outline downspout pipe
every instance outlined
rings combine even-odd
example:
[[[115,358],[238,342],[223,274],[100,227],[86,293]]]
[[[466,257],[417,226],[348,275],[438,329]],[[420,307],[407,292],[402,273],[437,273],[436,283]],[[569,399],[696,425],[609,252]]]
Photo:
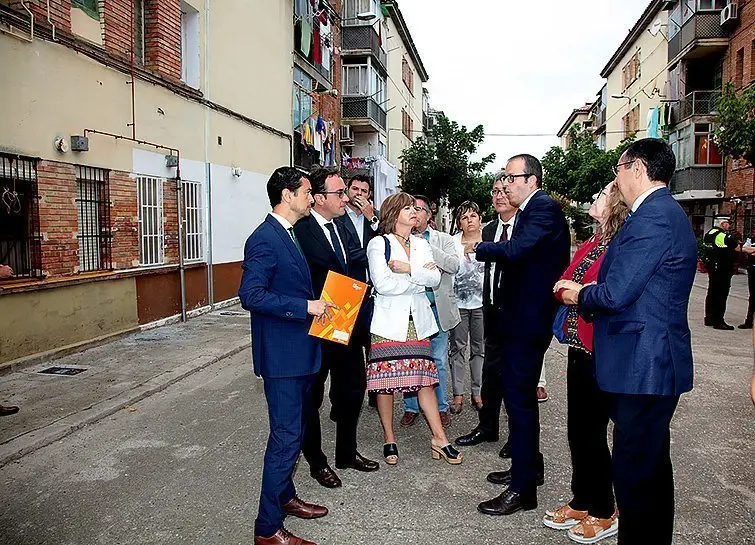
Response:
[[[212,184],[212,164],[209,150],[210,132],[210,108],[205,104],[204,132],[205,146],[205,178],[206,186],[205,190],[207,221],[207,240],[205,253],[207,264],[207,294],[209,307],[214,305],[213,242]],[[211,0],[205,0],[204,37],[205,46],[204,57],[204,93],[206,98],[210,101],[210,60],[211,56],[210,45],[210,18]]]

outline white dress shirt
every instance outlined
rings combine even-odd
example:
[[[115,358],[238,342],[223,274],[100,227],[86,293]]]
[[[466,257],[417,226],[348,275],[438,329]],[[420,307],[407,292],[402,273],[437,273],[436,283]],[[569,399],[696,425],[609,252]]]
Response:
[[[360,245],[364,248],[364,225],[365,219],[364,214],[356,212],[348,206],[346,206],[346,211],[351,221],[354,226],[360,241]],[[379,224],[375,223],[375,224],[370,223],[370,227],[373,231],[377,230]]]
[[[289,221],[283,217],[279,215],[274,212],[271,212],[272,217],[277,220],[286,231],[289,235],[294,243],[298,248],[298,245],[291,232],[290,229],[294,228]]]
[[[649,195],[656,191],[666,187],[665,183],[664,185],[655,186],[649,189],[637,197],[633,203],[631,207],[631,211],[632,213],[636,212],[639,207]]]
[[[498,242],[502,234],[504,225],[508,225],[507,235],[510,240],[513,233],[514,224],[517,214],[515,213],[509,220],[504,222],[498,215],[497,220],[497,226],[494,237],[493,242]],[[497,263],[492,261],[490,269],[489,284],[490,285],[489,300],[493,303],[495,290],[494,281]],[[528,203],[528,200],[524,201]]]
[[[541,189],[537,189],[534,191],[527,197],[525,199],[519,206],[518,208],[520,212],[523,211],[534,195],[540,191],[541,191]]]
[[[330,243],[332,249],[335,250],[329,229],[325,226],[328,224],[332,224],[335,229],[336,237],[341,248],[342,254],[346,260],[346,253],[345,248],[339,234],[338,235],[338,230],[333,220],[329,221],[322,216],[313,209],[310,212],[312,216],[313,216],[325,235],[326,240]]]

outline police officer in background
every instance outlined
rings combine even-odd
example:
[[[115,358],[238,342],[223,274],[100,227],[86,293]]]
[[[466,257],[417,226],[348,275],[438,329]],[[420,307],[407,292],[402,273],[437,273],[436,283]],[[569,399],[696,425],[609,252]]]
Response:
[[[734,330],[733,326],[727,324],[724,319],[728,295],[730,290],[736,252],[739,248],[739,243],[733,235],[729,233],[730,225],[728,217],[720,217],[715,220],[716,225],[704,235],[703,242],[708,254],[708,260],[707,264],[709,277],[708,291],[705,302],[705,325],[720,330]]]

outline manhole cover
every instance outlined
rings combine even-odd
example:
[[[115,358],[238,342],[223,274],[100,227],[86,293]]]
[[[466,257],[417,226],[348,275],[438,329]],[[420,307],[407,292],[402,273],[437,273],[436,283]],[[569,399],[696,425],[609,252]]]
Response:
[[[78,368],[58,366],[53,366],[38,372],[38,373],[43,374],[70,376],[76,375],[87,370],[86,368]]]

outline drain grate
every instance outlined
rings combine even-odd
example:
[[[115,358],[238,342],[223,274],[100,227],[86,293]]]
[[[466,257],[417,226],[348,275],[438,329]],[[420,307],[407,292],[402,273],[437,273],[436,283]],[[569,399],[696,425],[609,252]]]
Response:
[[[46,374],[64,376],[71,376],[76,375],[87,370],[86,368],[79,368],[60,366],[54,366],[45,369],[38,372],[40,374]]]

